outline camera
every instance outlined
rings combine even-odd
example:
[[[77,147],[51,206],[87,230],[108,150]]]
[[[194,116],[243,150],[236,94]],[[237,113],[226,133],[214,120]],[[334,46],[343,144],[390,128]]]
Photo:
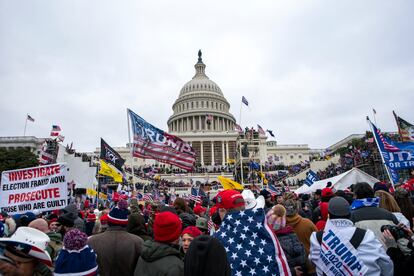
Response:
[[[389,230],[392,235],[395,239],[396,240],[406,237],[406,233],[403,228],[393,225],[384,225],[382,226],[381,227],[381,232],[384,232],[384,230]]]

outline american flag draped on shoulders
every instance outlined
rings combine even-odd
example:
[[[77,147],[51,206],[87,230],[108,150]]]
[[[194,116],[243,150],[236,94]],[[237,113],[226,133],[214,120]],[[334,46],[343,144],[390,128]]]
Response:
[[[222,243],[226,250],[228,259],[231,265],[232,275],[238,276],[251,275],[291,275],[286,257],[275,235],[268,225],[265,218],[265,214],[263,209],[258,209],[254,210],[247,210],[228,213],[224,219],[218,231],[214,235]]]

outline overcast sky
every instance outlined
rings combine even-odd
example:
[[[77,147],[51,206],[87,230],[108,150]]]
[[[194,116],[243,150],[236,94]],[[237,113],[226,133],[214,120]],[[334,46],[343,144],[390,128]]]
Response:
[[[207,75],[220,86],[231,107],[232,113],[238,120],[242,95],[250,101],[250,109],[243,108],[242,126],[260,124],[263,128],[274,130],[278,144],[306,143],[313,148],[325,148],[353,133],[364,133],[368,126],[365,120],[366,115],[372,116],[372,108],[376,109],[378,126],[387,131],[396,131],[392,110],[408,121],[414,122],[414,46],[413,25],[414,1],[383,0],[359,1],[199,1],[193,0],[97,1],[12,1],[0,0],[0,136],[22,136],[27,112],[37,121],[28,124],[27,135],[48,136],[52,124],[60,125],[68,143],[73,142],[75,148],[81,151],[91,151],[98,147],[102,136],[111,146],[123,146],[128,140],[126,108],[130,108],[146,120],[162,129],[167,130],[166,121],[172,113],[171,107],[183,85],[193,77],[198,49],[202,49]]]

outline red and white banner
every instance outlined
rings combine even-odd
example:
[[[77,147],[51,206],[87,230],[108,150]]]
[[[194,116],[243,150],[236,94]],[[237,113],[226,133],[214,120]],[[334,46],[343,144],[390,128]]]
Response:
[[[11,215],[16,214],[35,211],[40,212],[64,208],[67,204],[67,199],[68,195],[67,188],[68,187],[66,178],[67,166],[63,163],[22,169],[10,171],[3,171],[1,176],[0,195],[0,209]]]

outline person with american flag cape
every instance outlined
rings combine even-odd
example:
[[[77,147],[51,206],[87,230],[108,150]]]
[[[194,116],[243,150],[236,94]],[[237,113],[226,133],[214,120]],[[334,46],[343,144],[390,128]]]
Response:
[[[214,235],[222,244],[225,248],[230,265],[232,274],[236,276],[249,275],[291,275],[286,257],[275,235],[267,223],[265,214],[263,208],[254,209],[245,209],[245,203],[243,197],[238,191],[232,190],[225,190],[216,195],[216,205],[222,221],[219,229]]]

